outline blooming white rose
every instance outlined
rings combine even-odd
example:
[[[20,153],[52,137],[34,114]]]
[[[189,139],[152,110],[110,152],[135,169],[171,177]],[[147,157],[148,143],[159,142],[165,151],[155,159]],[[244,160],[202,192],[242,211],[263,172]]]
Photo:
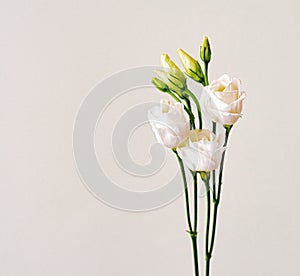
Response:
[[[190,170],[195,171],[204,171],[206,172],[217,169],[220,164],[222,154],[225,149],[222,145],[221,141],[215,136],[215,134],[208,130],[202,130],[198,129],[196,130],[192,130],[190,133],[187,145],[178,149],[179,156],[180,156],[185,164]]]
[[[208,91],[207,111],[213,121],[220,123],[224,125],[233,125],[241,116],[243,105],[243,101],[245,98],[245,92],[241,90],[241,81],[236,78],[232,78],[225,74],[218,79],[211,82],[207,89]]]
[[[189,135],[190,125],[189,120],[185,111],[183,104],[178,102],[172,103],[166,100],[160,100],[160,106],[156,106],[151,109],[148,113],[148,117],[154,133],[158,142],[164,145],[169,148],[177,148],[181,144],[186,141]]]

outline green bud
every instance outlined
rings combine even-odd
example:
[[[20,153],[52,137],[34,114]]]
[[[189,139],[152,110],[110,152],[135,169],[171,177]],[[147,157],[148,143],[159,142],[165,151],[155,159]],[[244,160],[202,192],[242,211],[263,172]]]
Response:
[[[170,70],[170,71],[175,72],[176,76],[182,80],[184,82],[186,81],[186,77],[185,76],[178,66],[172,61],[168,55],[169,54],[162,54],[161,57],[161,61],[162,67],[163,67]]]
[[[185,69],[187,75],[196,81],[201,83],[204,84],[204,75],[200,65],[198,61],[193,58],[187,53],[183,50],[182,49],[178,49],[177,51],[181,62],[183,66]]]
[[[200,171],[200,174],[201,178],[204,182],[209,181],[210,177],[210,172],[202,171]]]
[[[169,87],[162,81],[159,79],[155,77],[152,78],[152,82],[156,87],[157,89],[163,92],[165,92],[169,91]]]
[[[202,47],[200,49],[200,56],[203,62],[208,63],[210,62],[211,58],[211,51],[209,41],[207,36],[205,36],[203,42]]]
[[[156,73],[158,79],[162,82],[167,85],[169,89],[175,92],[181,97],[183,96],[183,94],[187,87],[186,84],[186,77],[183,81],[178,75],[178,71],[174,71],[170,70],[170,72],[167,72],[162,70],[158,70],[154,72]]]
[[[180,71],[179,67],[171,60],[168,54],[162,54],[161,57],[161,63],[164,68],[173,69],[171,70],[176,70]]]

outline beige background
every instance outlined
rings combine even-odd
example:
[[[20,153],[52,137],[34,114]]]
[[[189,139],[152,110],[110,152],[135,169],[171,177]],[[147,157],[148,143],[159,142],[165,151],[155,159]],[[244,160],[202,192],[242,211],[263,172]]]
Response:
[[[142,1],[138,0],[116,1],[1,1],[0,3],[0,89],[1,93],[0,110],[0,169],[0,275],[64,275],[103,275],[107,276],[126,275],[192,275],[192,259],[189,239],[185,232],[185,222],[182,197],[167,207],[154,212],[136,214],[118,211],[99,202],[89,193],[79,179],[73,160],[71,137],[76,113],[81,102],[95,83],[119,70],[137,66],[158,64],[160,52],[168,51],[174,58],[177,48],[182,47],[196,56],[203,35],[208,34],[212,40],[213,56],[211,79],[225,72],[241,77],[247,94],[245,116],[233,131],[226,167],[225,182],[219,228],[213,263],[213,275],[227,276],[244,275],[275,276],[300,275],[300,268],[299,173],[299,46],[299,0],[271,1],[240,1],[236,0],[218,1]]]

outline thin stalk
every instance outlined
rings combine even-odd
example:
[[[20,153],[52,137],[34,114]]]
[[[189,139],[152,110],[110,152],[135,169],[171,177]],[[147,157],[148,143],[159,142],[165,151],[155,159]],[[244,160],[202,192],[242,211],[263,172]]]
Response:
[[[195,129],[195,118],[193,114],[190,106],[190,101],[188,106],[188,102],[186,107],[186,105],[184,105],[184,109],[187,113],[190,119],[191,124]],[[167,92],[175,101],[180,102],[182,101],[175,95],[175,94],[170,91]]]
[[[195,276],[199,276],[199,272],[198,257],[197,240],[197,236],[195,235],[193,236],[191,236],[193,248],[194,264],[194,266]]]
[[[209,173],[205,173],[205,176],[203,173],[201,176],[205,184],[206,191],[207,205],[207,215],[206,228],[205,245],[206,263],[206,270],[205,268],[206,274],[204,275],[209,276],[210,270],[210,261],[211,257],[209,251],[209,245],[210,227],[211,208],[211,201],[209,183]]]
[[[216,133],[216,123],[214,122],[212,122],[212,131],[215,135]]]
[[[208,78],[208,63],[205,62],[204,65],[204,79],[205,85],[206,87],[209,83]]]
[[[191,238],[192,242],[194,261],[194,266],[195,276],[199,276],[199,269],[198,258],[197,239],[197,233],[193,230],[191,222],[190,208],[189,203],[189,198],[187,182],[183,163],[176,150],[177,149],[173,149],[173,151],[176,155],[178,160],[182,176],[184,187],[185,201],[186,207],[187,223],[189,228],[188,232]]]
[[[173,93],[169,90],[167,93],[168,93],[175,101],[180,102],[182,101]]]
[[[219,176],[218,187],[218,191],[216,199],[214,202],[213,220],[212,229],[211,241],[210,246],[209,253],[210,257],[212,256],[212,252],[213,252],[215,238],[217,221],[218,211],[219,201],[220,203],[221,191],[222,183],[223,171],[225,156],[226,151],[224,151],[222,155],[220,167]],[[225,126],[226,131],[225,138],[224,147],[226,147],[228,142],[229,134],[232,126]]]
[[[189,113],[189,115],[191,127],[193,129],[195,129],[195,118],[192,112],[191,102],[190,102],[189,98],[185,98],[186,104],[186,106],[189,111],[188,115]]]
[[[200,104],[197,98],[190,90],[186,89],[185,92],[194,102],[196,106],[197,110],[197,113],[199,121],[199,129],[202,129],[202,117]]]
[[[212,172],[212,190],[213,202],[217,201],[216,200],[216,172],[214,169]]]
[[[197,174],[196,172],[192,172],[194,184],[194,225],[193,234],[191,235],[193,247],[193,251],[195,268],[195,275],[199,275],[198,259],[197,240],[197,235],[198,217],[198,191],[197,178]]]
[[[175,149],[173,150],[177,157],[181,172],[182,176],[183,183],[184,185],[184,189],[185,201],[186,207],[187,221],[189,229],[189,230],[192,234],[193,230],[193,228],[192,228],[190,212],[189,200],[189,196],[187,182],[184,167],[182,160],[179,156],[176,150]]]
[[[216,172],[214,169],[212,172],[212,190],[213,200],[215,203],[216,199]],[[216,133],[216,123],[214,122],[212,122],[212,131],[215,135]]]
[[[197,233],[197,229],[198,223],[197,224],[198,216],[198,192],[197,177],[197,173],[195,172],[193,172],[194,184],[194,232]]]

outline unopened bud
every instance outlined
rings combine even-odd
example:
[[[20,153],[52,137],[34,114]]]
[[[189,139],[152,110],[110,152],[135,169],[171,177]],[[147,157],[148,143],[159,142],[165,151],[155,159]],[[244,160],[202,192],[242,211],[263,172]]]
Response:
[[[204,84],[204,75],[200,65],[198,61],[193,58],[187,53],[183,50],[182,49],[178,49],[178,51],[177,51],[182,64],[184,67],[187,75],[196,81],[201,83]]]
[[[210,62],[211,58],[211,51],[209,41],[207,36],[205,36],[203,42],[202,47],[200,49],[200,56],[203,62],[208,63]]]
[[[159,79],[155,77],[152,78],[152,82],[156,87],[157,89],[163,92],[165,92],[169,91],[169,87],[162,81]]]

